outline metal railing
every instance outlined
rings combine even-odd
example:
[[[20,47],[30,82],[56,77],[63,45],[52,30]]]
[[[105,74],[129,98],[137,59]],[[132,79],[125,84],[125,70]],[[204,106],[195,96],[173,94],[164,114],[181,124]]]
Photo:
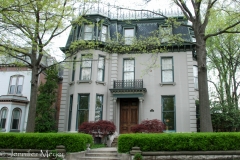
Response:
[[[141,79],[137,79],[133,80],[114,80],[113,87],[115,89],[136,89],[143,88],[143,80]]]

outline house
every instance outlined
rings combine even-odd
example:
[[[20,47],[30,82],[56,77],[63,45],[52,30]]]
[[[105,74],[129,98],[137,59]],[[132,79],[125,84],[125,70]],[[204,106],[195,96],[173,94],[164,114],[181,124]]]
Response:
[[[31,78],[31,70],[27,67],[12,65],[11,64],[12,61],[17,61],[12,58],[11,57],[11,61],[7,60],[5,64],[1,63],[0,68],[0,85],[1,83],[0,90],[0,132],[24,132],[26,129],[28,115],[30,95],[31,83],[30,84]],[[46,54],[43,57],[41,63],[42,66],[47,66],[52,64],[53,58]],[[39,84],[45,83],[45,74],[43,71],[39,76]],[[1,62],[4,62],[4,59],[8,59],[5,57],[1,57]],[[26,59],[28,61],[30,60]]]
[[[146,11],[127,11],[123,13],[118,7],[112,15],[112,10],[106,11],[94,7],[85,14],[86,23],[73,26],[67,42],[66,46],[60,49],[66,53],[68,53],[71,42],[84,42],[97,45],[88,49],[79,47],[75,50],[71,52],[71,56],[67,59],[69,65],[64,70],[63,77],[61,103],[58,128],[59,132],[77,132],[79,125],[86,121],[108,120],[113,121],[117,128],[117,132],[121,134],[131,132],[131,126],[138,124],[143,120],[150,119],[159,119],[165,123],[167,132],[197,132],[196,106],[195,102],[198,98],[197,63],[194,48],[194,36],[189,28],[185,25],[173,26],[166,23],[166,18]],[[151,51],[141,52],[130,47],[133,44],[135,39],[140,39],[140,37],[148,37],[155,31],[159,31],[162,44],[153,49],[165,48],[165,52],[159,52],[151,54]],[[169,37],[180,34],[183,42],[179,43],[174,43],[169,44]],[[166,16],[171,16],[175,18],[177,22],[188,24],[180,13],[174,15],[170,13]],[[111,45],[108,44],[113,41],[117,41],[118,45],[114,45],[110,51]],[[168,34],[165,38],[161,37],[161,33]],[[129,47],[129,51],[127,52],[124,47]]]

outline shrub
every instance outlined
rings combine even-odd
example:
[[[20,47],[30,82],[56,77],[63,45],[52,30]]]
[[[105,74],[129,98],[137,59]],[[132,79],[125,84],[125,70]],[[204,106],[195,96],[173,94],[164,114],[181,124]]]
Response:
[[[0,140],[1,138],[0,144],[0,148],[9,149],[37,149],[52,150],[56,149],[56,146],[60,145],[64,145],[66,149],[67,152],[75,152],[82,151],[86,150],[86,145],[88,144],[92,144],[92,136],[91,136],[87,134],[76,134],[70,133],[72,134],[62,133],[0,133]]]
[[[131,130],[134,133],[144,133],[142,132],[147,133],[162,133],[163,131],[164,129],[165,131],[165,127],[164,123],[157,119],[152,119],[154,120],[144,120],[139,124],[132,127]]]
[[[86,134],[90,134],[94,137],[104,137],[110,135],[111,135],[116,131],[116,127],[113,122],[105,120],[99,120],[101,121],[91,122],[86,122],[82,123],[82,124],[79,128],[79,132],[86,133]]]
[[[223,133],[217,132],[219,133],[165,133],[157,134],[159,133],[148,134],[144,134],[140,133],[136,134],[121,134],[118,138],[118,151],[121,153],[125,153],[131,151],[132,147],[136,146],[140,147],[142,151],[146,152],[147,151],[211,151],[234,150],[240,150],[240,143],[235,143],[240,141],[240,132],[230,133]]]
[[[143,158],[141,154],[140,153],[136,153],[134,156],[133,160],[143,160]]]

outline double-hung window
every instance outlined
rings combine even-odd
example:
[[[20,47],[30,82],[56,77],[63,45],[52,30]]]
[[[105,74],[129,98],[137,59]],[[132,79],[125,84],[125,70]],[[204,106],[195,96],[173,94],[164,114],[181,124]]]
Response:
[[[105,57],[103,56],[99,56],[98,61],[98,74],[97,81],[99,81],[103,82],[104,81],[104,77],[105,63]]]
[[[198,67],[197,66],[193,66],[193,70],[194,82],[194,88],[197,89],[198,89]]]
[[[87,122],[89,118],[89,95],[87,94],[78,94],[78,103],[77,110],[78,108],[77,112],[77,116],[76,131],[80,125],[84,122]]]
[[[172,27],[170,26],[160,26],[159,29],[160,34],[160,38],[162,43],[167,42],[170,40],[171,40],[171,36],[173,35],[172,31]]]
[[[75,67],[76,63],[76,58],[75,56],[73,60],[72,73],[72,81],[74,81],[75,77],[75,69],[76,65]]]
[[[6,109],[5,107],[1,109],[0,116],[1,120],[0,118],[0,129],[5,129],[6,125],[7,115],[7,107]]]
[[[73,95],[70,95],[70,99],[69,110],[68,123],[68,131],[72,130],[71,129],[71,125],[72,115],[72,111],[73,99]]]
[[[20,75],[15,75],[17,76],[12,76],[10,80],[10,82],[8,94],[20,94],[22,93],[23,83],[23,79],[24,77]]]
[[[135,34],[135,29],[133,28],[124,28],[124,41],[126,45],[131,45],[133,41]]]
[[[81,62],[81,66],[80,73],[81,71],[80,76],[80,80],[91,80],[91,76],[92,62],[92,56],[90,55],[82,55]]]
[[[161,60],[161,73],[162,83],[169,83],[174,82],[174,76],[173,61],[173,57],[162,57]]]
[[[84,38],[83,36],[84,40],[92,40],[93,38],[93,25],[84,25]]]
[[[123,81],[124,79],[123,87],[134,87],[134,82],[135,76],[134,78],[135,70],[135,60],[133,59],[124,59],[123,64]]]
[[[165,123],[166,127],[166,131],[174,131],[176,130],[175,119],[175,96],[162,96],[162,121]]]
[[[101,41],[106,42],[108,35],[108,27],[106,25],[102,25],[101,32]]]
[[[15,108],[12,112],[12,118],[11,129],[14,130],[20,130],[20,125],[21,111],[19,108]]]
[[[103,105],[103,95],[97,95],[96,97],[96,101],[95,116],[95,121],[103,120],[102,119]]]

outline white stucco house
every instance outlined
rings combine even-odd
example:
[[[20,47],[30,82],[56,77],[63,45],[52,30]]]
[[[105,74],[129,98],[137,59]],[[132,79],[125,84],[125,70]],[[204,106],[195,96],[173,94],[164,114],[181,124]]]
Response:
[[[61,103],[58,130],[61,132],[77,132],[80,124],[85,121],[109,120],[114,122],[117,128],[117,132],[121,134],[131,132],[131,126],[138,124],[143,120],[149,119],[159,119],[165,123],[167,131],[176,132],[196,132],[197,128],[196,107],[195,102],[198,98],[197,69],[197,65],[194,48],[194,36],[189,28],[185,26],[172,26],[166,25],[166,18],[136,11],[129,13],[127,17],[117,11],[115,14],[103,13],[98,10],[93,13],[91,9],[85,17],[89,21],[77,26],[73,26],[66,45],[62,50],[67,53],[71,42],[82,40],[94,42],[102,42],[101,45],[93,49],[81,49],[75,50],[67,61],[72,61],[64,70],[63,77]],[[117,39],[116,35],[120,35],[124,38],[124,42],[118,44],[124,46],[130,46],[133,38],[146,37],[151,33],[161,28],[165,33],[172,34],[181,34],[184,41],[180,44],[176,43],[168,46],[165,38],[160,47],[166,46],[167,51],[159,53],[136,53],[133,50],[125,53],[119,51],[109,52],[103,47],[107,47],[108,40]],[[182,15],[173,15],[179,23],[187,23]],[[151,62],[154,62],[155,67],[147,68]]]

